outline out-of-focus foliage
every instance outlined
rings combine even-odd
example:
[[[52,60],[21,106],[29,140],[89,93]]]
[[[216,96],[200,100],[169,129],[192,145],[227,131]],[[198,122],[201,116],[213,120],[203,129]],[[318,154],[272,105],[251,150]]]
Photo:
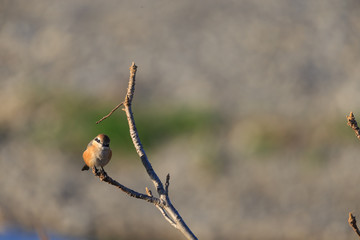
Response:
[[[360,71],[360,2],[352,0],[256,1],[251,0],[229,1],[144,1],[52,1],[43,0],[29,1],[5,0],[0,2],[0,167],[4,172],[0,177],[0,225],[15,224],[23,228],[41,228],[54,233],[103,239],[175,239],[182,236],[171,228],[156,209],[144,202],[134,200],[100,182],[89,173],[80,171],[83,164],[81,155],[88,142],[100,132],[110,135],[113,159],[106,168],[109,174],[123,184],[139,191],[152,186],[131,143],[125,114],[120,109],[98,126],[95,122],[123,100],[127,86],[128,68],[133,60],[139,66],[133,108],[140,137],[154,168],[162,179],[171,174],[170,192],[174,203],[188,224],[200,239],[347,239],[354,236],[346,221],[348,211],[360,216],[358,164],[359,142],[346,124],[345,115],[352,111],[360,118]]]

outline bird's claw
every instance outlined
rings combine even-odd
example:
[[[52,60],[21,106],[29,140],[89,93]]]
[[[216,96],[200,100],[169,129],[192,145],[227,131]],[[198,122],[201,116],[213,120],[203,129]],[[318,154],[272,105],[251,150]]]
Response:
[[[101,166],[100,175],[101,175],[105,178],[109,177],[108,176],[108,175],[102,167]]]

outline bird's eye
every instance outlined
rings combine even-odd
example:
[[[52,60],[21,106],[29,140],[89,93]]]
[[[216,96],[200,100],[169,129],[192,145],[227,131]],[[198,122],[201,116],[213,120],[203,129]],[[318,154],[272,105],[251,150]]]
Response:
[[[100,142],[99,138],[95,138],[95,141],[99,143],[100,143]]]

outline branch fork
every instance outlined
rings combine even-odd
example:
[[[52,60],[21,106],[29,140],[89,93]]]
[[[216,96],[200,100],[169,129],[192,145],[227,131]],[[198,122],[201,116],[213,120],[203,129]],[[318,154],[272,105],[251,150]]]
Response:
[[[124,102],[122,102],[112,109],[111,112],[95,123],[98,124],[112,115],[120,106],[124,106],[123,110],[125,111],[129,126],[130,135],[137,153],[140,157],[141,161],[154,185],[159,196],[155,197],[151,191],[151,190],[146,187],[146,194],[140,193],[131,189],[126,187],[110,177],[105,171],[97,171],[93,170],[94,175],[98,177],[102,181],[117,187],[130,196],[147,201],[155,205],[170,224],[177,229],[188,239],[196,240],[197,238],[186,224],[176,209],[172,204],[169,197],[170,174],[166,175],[165,187],[154,170],[142,146],[136,127],[132,109],[132,102],[135,90],[135,79],[137,68],[134,61],[130,67],[130,76],[127,91]]]

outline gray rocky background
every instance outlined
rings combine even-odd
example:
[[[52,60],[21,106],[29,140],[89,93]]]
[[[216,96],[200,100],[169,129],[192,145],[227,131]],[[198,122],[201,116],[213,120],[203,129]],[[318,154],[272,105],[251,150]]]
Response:
[[[80,171],[82,164],[81,154],[88,142],[101,131],[112,138],[113,159],[106,168],[110,176],[127,186],[143,192],[146,187],[154,188],[131,145],[124,113],[119,111],[99,126],[93,124],[120,102],[125,94],[131,61],[139,65],[134,103],[135,118],[145,149],[158,175],[164,180],[167,173],[171,174],[170,197],[187,223],[200,239],[347,239],[356,237],[347,223],[348,211],[360,216],[360,144],[346,123],[345,115],[352,111],[360,118],[360,43],[360,2],[353,0],[307,0],[171,1],[159,0],[121,1],[49,0],[20,1],[2,0],[0,4],[0,180],[0,226],[17,225],[27,229],[42,228],[49,232],[70,236],[98,239],[183,239],[182,235],[170,226],[155,207],[143,201],[132,199],[89,174]]]

